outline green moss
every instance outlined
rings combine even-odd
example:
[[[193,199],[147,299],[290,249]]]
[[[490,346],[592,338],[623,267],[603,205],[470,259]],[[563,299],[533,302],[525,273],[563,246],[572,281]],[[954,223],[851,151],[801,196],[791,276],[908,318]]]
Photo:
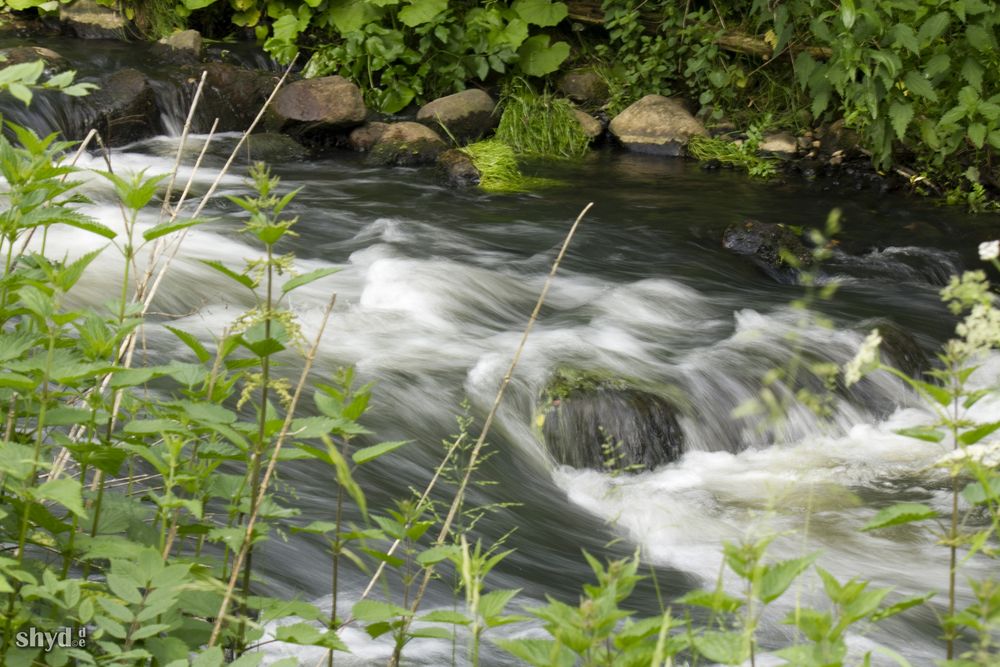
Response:
[[[557,158],[581,158],[589,149],[589,140],[576,117],[570,102],[547,93],[537,94],[519,78],[505,87],[501,97],[501,103],[504,108],[495,137],[510,146],[517,155]]]
[[[481,174],[479,187],[488,192],[520,192],[554,184],[554,180],[525,176],[520,170],[514,150],[503,142],[496,139],[491,139],[470,144],[460,149],[468,155]]]
[[[762,157],[756,154],[757,143],[749,141],[741,144],[725,139],[715,137],[693,136],[686,147],[689,155],[700,161],[708,161],[715,160],[722,164],[730,165],[748,172],[752,177],[769,178],[776,173],[775,161],[771,159]]]
[[[565,399],[577,392],[588,392],[603,388],[622,390],[629,388],[629,383],[606,372],[583,370],[565,367],[557,368],[545,390],[544,395],[547,403],[559,399]]]

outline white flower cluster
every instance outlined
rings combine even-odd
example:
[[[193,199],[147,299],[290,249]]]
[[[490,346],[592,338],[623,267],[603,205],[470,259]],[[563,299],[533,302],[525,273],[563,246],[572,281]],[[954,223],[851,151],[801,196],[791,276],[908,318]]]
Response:
[[[954,351],[964,356],[971,357],[984,353],[995,347],[1000,347],[1000,311],[988,304],[976,304],[965,319],[957,325],[956,332],[963,340],[954,342]]]
[[[846,386],[851,386],[861,380],[863,376],[876,368],[880,360],[879,349],[882,339],[877,330],[872,330],[863,342],[855,356],[844,368],[844,378]]]
[[[939,458],[935,465],[946,467],[970,461],[989,467],[1000,467],[1000,441],[983,442],[952,451]]]
[[[980,259],[983,261],[990,261],[1000,258],[1000,240],[994,240],[992,241],[984,242],[980,243],[978,247]]]

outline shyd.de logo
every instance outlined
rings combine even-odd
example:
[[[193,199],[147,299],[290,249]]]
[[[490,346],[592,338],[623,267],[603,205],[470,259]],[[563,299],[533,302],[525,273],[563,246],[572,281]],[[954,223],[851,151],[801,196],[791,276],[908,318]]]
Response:
[[[15,636],[15,645],[20,648],[41,648],[48,652],[56,647],[65,648],[82,648],[86,646],[87,627],[80,627],[74,637],[72,627],[64,627],[56,631],[46,632],[33,627],[26,630],[20,631]]]

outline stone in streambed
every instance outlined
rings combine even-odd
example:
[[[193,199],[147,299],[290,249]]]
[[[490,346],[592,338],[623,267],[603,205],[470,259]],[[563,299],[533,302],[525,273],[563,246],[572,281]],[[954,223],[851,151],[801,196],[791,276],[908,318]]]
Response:
[[[367,112],[360,89],[355,84],[340,76],[330,76],[293,82],[285,86],[276,96],[272,109],[272,114],[279,130],[297,129],[302,130],[343,130],[359,125],[364,122]]]
[[[199,104],[199,123],[196,131],[207,132],[213,119],[219,118],[218,132],[244,131],[251,123],[277,83],[277,77],[270,73],[245,68],[222,62],[211,62],[196,67],[184,67],[180,71],[188,74],[188,83],[193,89],[203,69],[207,74],[202,100]]]
[[[373,122],[368,122],[363,125],[352,130],[349,135],[347,141],[349,147],[353,150],[359,152],[367,152],[371,151],[389,126],[389,124],[384,122],[375,121]]]
[[[677,460],[683,452],[684,438],[677,419],[675,407],[664,397],[630,386],[625,381],[574,371],[561,370],[557,372],[546,391],[539,420],[543,439],[548,451],[558,463],[578,468],[633,472],[650,469]]]
[[[597,139],[604,133],[604,127],[601,121],[587,113],[577,109],[573,109],[573,113],[585,135],[593,142]]]
[[[368,161],[372,164],[383,165],[408,166],[433,163],[441,152],[446,149],[446,145],[437,133],[422,124],[413,122],[400,122],[390,124],[381,135],[369,153]]]
[[[921,378],[924,372],[930,368],[930,358],[924,350],[910,333],[895,323],[885,318],[872,318],[862,322],[856,327],[859,332],[867,333],[873,329],[877,330],[882,339],[880,349],[884,362],[902,371],[912,378]]]
[[[680,156],[685,154],[687,144],[693,136],[708,136],[705,126],[689,112],[683,101],[656,95],[647,95],[624,110],[610,122],[609,130],[625,148],[632,151],[671,156]]]
[[[420,108],[417,113],[416,120],[435,130],[442,126],[447,129],[447,133],[454,137],[457,141],[466,142],[474,140],[490,132],[498,124],[499,118],[495,113],[496,103],[486,92],[476,89],[471,89],[436,99]]]
[[[450,149],[441,153],[437,159],[438,167],[448,185],[459,188],[478,186],[481,179],[481,173],[472,160],[465,152],[457,149]]]
[[[176,32],[161,39],[152,46],[152,52],[160,59],[170,62],[194,64],[201,61],[203,50],[203,42],[202,35],[196,30],[185,30]]]
[[[48,48],[37,46],[19,46],[0,50],[0,55],[4,56],[6,60],[0,61],[0,68],[15,65],[42,60],[49,74],[60,72],[67,69],[68,63],[66,59],[58,53]]]
[[[607,102],[610,96],[609,86],[604,78],[591,69],[581,69],[568,72],[558,79],[557,87],[560,92],[572,101],[591,106],[599,106]]]
[[[76,130],[82,133],[92,127],[99,131],[107,145],[120,146],[153,136],[160,132],[159,115],[153,90],[145,76],[136,69],[126,68],[104,78],[99,84],[99,88],[85,99],[88,111],[83,127]]]
[[[800,267],[809,266],[812,260],[812,254],[795,232],[783,225],[746,219],[742,222],[728,226],[723,233],[722,244],[724,248],[736,254],[748,257],[765,273],[780,283],[794,284],[798,277],[798,268],[791,265],[782,257],[782,249],[796,258]]]
[[[126,39],[129,27],[129,23],[123,15],[110,8],[100,5],[93,0],[76,0],[68,4],[59,5],[59,18],[76,37],[83,39]]]

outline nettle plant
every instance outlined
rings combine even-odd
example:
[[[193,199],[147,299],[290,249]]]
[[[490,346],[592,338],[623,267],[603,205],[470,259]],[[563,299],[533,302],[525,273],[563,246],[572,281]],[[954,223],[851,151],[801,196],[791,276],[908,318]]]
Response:
[[[939,355],[940,367],[929,372],[930,381],[911,377],[880,362],[877,349],[881,341],[877,332],[872,332],[845,371],[845,383],[852,384],[874,369],[886,370],[908,383],[934,411],[936,420],[929,426],[901,430],[902,435],[949,446],[952,450],[941,457],[937,465],[948,473],[951,490],[951,509],[945,516],[924,503],[899,503],[881,510],[864,530],[878,530],[908,523],[933,522],[940,543],[947,547],[949,555],[949,579],[947,608],[940,621],[946,642],[946,662],[949,667],[994,664],[1000,655],[996,636],[1000,629],[1000,583],[994,578],[969,581],[975,601],[966,608],[957,608],[957,581],[960,565],[978,553],[993,559],[1000,558],[996,543],[1000,533],[1000,443],[993,434],[1000,428],[1000,421],[979,423],[970,412],[977,403],[995,393],[997,386],[977,387],[969,380],[981,367],[987,354],[1000,348],[1000,310],[997,297],[983,271],[971,271],[953,279],[940,293],[954,315],[965,315],[956,328],[957,337],[947,342]],[[1000,240],[980,244],[980,257],[1000,270]],[[956,656],[958,640],[965,640],[971,648]]]

